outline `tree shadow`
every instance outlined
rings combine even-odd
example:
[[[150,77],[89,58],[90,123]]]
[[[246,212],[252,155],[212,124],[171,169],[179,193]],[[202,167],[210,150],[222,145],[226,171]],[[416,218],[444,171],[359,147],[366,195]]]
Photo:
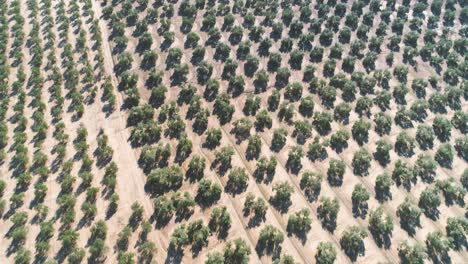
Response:
[[[287,200],[275,199],[274,197],[270,197],[270,202],[276,210],[277,210],[282,214],[283,214],[287,213],[289,209],[292,204],[291,200]]]
[[[229,184],[229,181],[228,183],[225,187],[225,192],[226,192],[234,196],[235,196],[244,192],[247,188],[247,186],[243,185],[240,186],[232,184]]]
[[[301,230],[290,230],[290,229],[288,225],[287,230],[288,236],[292,236],[293,235],[297,237],[301,242],[302,246],[303,244],[304,246],[307,241],[307,232],[310,230],[305,231]]]
[[[334,151],[338,154],[342,152],[347,148],[348,148],[348,144],[349,143],[345,142],[342,144],[341,145],[341,141],[340,143],[336,144],[338,143],[331,143],[331,146]]]
[[[106,211],[106,220],[109,220],[117,211],[117,207],[113,206],[110,206],[110,204]]]
[[[409,223],[402,218],[400,218],[400,224],[401,228],[407,232],[409,236],[413,237],[414,236],[416,232],[416,228],[419,227],[420,227],[420,225],[419,221],[414,225]]]
[[[333,173],[328,173],[327,176],[327,181],[329,182],[330,186],[334,187],[338,187],[342,186],[343,182],[343,177],[339,175],[337,175]]]
[[[337,226],[337,224],[335,219],[331,219],[319,218],[321,220],[321,224],[323,228],[324,228],[331,233],[333,233]]]
[[[261,225],[260,224],[266,220],[265,214],[260,215],[256,214],[254,216],[249,219],[248,223],[248,227],[251,228],[257,227]],[[246,216],[245,212],[244,211],[244,216]]]
[[[344,248],[344,251],[345,253],[349,258],[352,262],[356,262],[358,256],[363,256],[365,253],[365,248],[364,244],[362,244],[357,247],[359,248]],[[343,248],[343,245],[342,246]]]
[[[184,251],[179,249],[175,249],[172,247],[170,245],[167,251],[168,253],[166,258],[164,262],[166,264],[178,264],[182,262],[183,252]]]
[[[287,171],[292,173],[293,174],[297,175],[302,168],[302,164],[300,163],[296,163],[296,162],[289,159],[288,160],[286,164],[286,167]]]
[[[373,153],[373,157],[382,167],[386,167],[390,162],[390,160],[388,156],[387,157],[380,154],[381,153],[375,152]]]
[[[266,245],[260,241],[259,241],[256,246],[255,249],[258,255],[260,256],[267,255],[272,256],[272,259],[276,259],[280,257],[282,249],[281,245],[276,246],[274,245],[270,245],[268,244]]]
[[[356,219],[356,217],[361,217],[359,218],[365,219],[368,211],[368,204],[366,203],[357,204],[359,203],[353,203],[352,208],[353,215]]]
[[[380,233],[371,229],[370,232],[372,236],[378,247],[386,249],[390,249],[392,244],[391,238],[391,234],[384,233]]]
[[[428,250],[428,254],[433,263],[438,264],[451,264],[452,262],[451,258],[448,253],[449,252],[442,252],[439,254],[436,252],[435,252]]]

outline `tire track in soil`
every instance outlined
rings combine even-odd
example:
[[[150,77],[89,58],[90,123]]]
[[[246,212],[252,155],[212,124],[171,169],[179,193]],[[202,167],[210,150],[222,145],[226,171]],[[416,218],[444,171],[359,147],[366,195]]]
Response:
[[[352,214],[352,205],[349,201],[349,199],[346,199],[345,194],[337,188],[333,188],[333,187],[329,185],[328,181],[324,180],[325,184],[332,190],[337,197],[343,204],[346,210]],[[285,164],[283,159],[279,158],[277,154],[273,152],[274,155],[278,161],[278,164],[283,167],[286,171],[290,180],[293,182],[294,186],[298,191],[303,198],[306,199],[305,195],[303,193],[300,188],[300,187],[291,175],[286,168]],[[370,239],[375,246],[375,247],[381,249],[380,250],[387,259],[391,259],[394,263],[398,263],[398,258],[393,254],[388,255],[387,250],[383,250],[379,247],[376,244],[372,237]],[[358,218],[354,218],[359,225],[367,230],[367,226],[365,220]],[[262,135],[260,135],[265,144],[269,147],[271,146],[267,142]],[[309,203],[307,204],[310,209],[313,210]],[[341,246],[338,241],[337,242],[340,246],[339,248],[341,249]],[[316,166],[312,165],[313,168],[316,168]],[[333,239],[336,240],[335,236],[333,236]]]
[[[384,208],[384,212],[388,215],[393,219],[394,223],[399,223],[400,220],[396,213],[396,208],[391,207],[388,203],[384,202],[385,203],[378,203]],[[397,186],[398,194],[410,198],[414,205],[420,208],[416,203],[420,200],[412,192],[408,191],[401,185]],[[374,187],[367,177],[363,177],[357,176],[358,181],[363,184],[374,198],[376,194]],[[422,213],[423,217],[427,218],[428,222],[438,231],[440,231],[444,234],[445,227],[442,226],[442,224],[427,217]],[[460,211],[457,207],[451,206],[447,206],[447,209],[455,213],[455,215],[463,215],[464,213]],[[406,240],[407,239],[413,240],[421,244],[425,244],[425,242],[418,238],[417,238],[416,234],[412,236],[407,236]],[[346,166],[348,170],[353,170],[351,165],[343,159],[341,152],[336,154],[344,161]],[[466,251],[451,251],[455,254],[462,256],[462,259],[466,259]],[[408,157],[397,156],[402,160],[409,164],[411,164]],[[369,151],[366,145],[360,146],[372,155],[373,151]],[[444,168],[442,168],[443,173],[447,175],[447,174]],[[402,229],[402,232],[407,233]],[[398,228],[401,228],[399,225]]]
[[[248,170],[250,175],[253,175],[253,171],[250,165],[245,159],[244,155],[241,154],[242,150],[239,150],[237,145],[232,139],[227,131],[221,125],[221,129],[231,143],[234,148],[236,152],[239,156],[247,170]],[[286,225],[276,209],[273,208],[272,210],[276,219],[281,225],[283,234],[287,234]],[[254,181],[257,186],[261,192],[264,199],[268,202],[270,197],[266,189],[255,181]],[[292,241],[296,251],[300,252],[301,256],[304,261],[308,259],[301,250],[298,249],[297,245],[297,241],[294,239],[289,239]],[[311,217],[315,218],[314,211],[307,199],[305,203],[311,211]],[[335,244],[338,248],[342,248],[341,247],[338,241],[334,236],[330,236],[330,238]],[[299,192],[303,197],[303,195],[299,188]],[[317,218],[313,220],[318,221]],[[350,264],[349,260],[345,258]],[[290,176],[289,174],[288,172],[288,176]]]
[[[242,228],[243,230],[246,234],[250,243],[252,248],[256,248],[255,247],[256,244],[254,242],[255,240],[250,233],[248,228],[241,213],[238,211],[242,211],[241,207],[236,201],[230,194],[226,194],[226,195],[231,203],[234,210],[235,211],[237,220],[242,224]],[[213,173],[217,176],[215,178],[217,183],[221,186],[223,190],[225,189],[225,185],[221,180],[217,173]],[[211,163],[213,162],[203,150],[202,148],[199,148],[199,153],[200,153]],[[260,259],[261,262],[261,257],[256,254],[259,259]]]
[[[386,203],[377,203],[383,206],[384,212],[394,219],[394,223],[399,223],[399,219],[396,215],[396,208],[394,209]],[[366,187],[369,192],[375,197],[375,191],[372,185],[366,177],[357,176],[353,178],[355,178]],[[401,195],[411,198],[414,201],[419,201],[411,192],[407,192],[401,185],[396,188]],[[340,159],[344,161],[348,171],[353,171],[352,166],[346,160],[343,153],[337,153],[333,151]],[[439,222],[428,219],[428,222],[437,230],[441,230],[443,234],[444,228]],[[409,236],[405,239],[409,239],[425,245],[425,241],[418,239],[415,235],[413,236]],[[329,185],[328,181],[325,181],[328,186],[337,194],[339,192],[345,197],[347,196],[338,188],[334,188]],[[348,209],[352,208],[352,204],[349,203],[349,199],[343,198],[345,199],[340,198],[341,202],[346,201],[347,203],[345,204]],[[384,249],[377,247],[383,252],[395,251],[394,244],[388,249]],[[321,107],[321,104],[316,102],[315,106],[317,111],[327,111]],[[395,263],[399,262],[399,258],[396,252],[391,254],[394,256],[393,260]],[[360,226],[366,227],[366,221],[363,219],[357,218],[357,221],[364,224]],[[372,154],[373,152],[367,149],[366,144],[361,147],[367,151]],[[259,134],[268,146],[268,142],[260,132]],[[450,207],[447,209],[457,212],[457,208]],[[455,254],[466,256],[463,253],[454,251]],[[406,233],[398,224],[397,228],[400,228],[405,235]],[[409,159],[402,157],[403,160],[407,161]],[[311,162],[312,166],[317,169],[317,167]],[[371,238],[372,241],[375,242],[372,237]],[[281,124],[276,118],[277,122]],[[343,125],[337,124],[341,127]],[[277,156],[274,151],[275,156]]]
[[[398,195],[393,194],[394,197],[402,196],[407,197],[419,208],[420,207],[416,204],[419,199],[412,192],[408,191],[402,186],[396,186],[397,193]],[[400,219],[396,213],[396,209],[391,206],[386,202],[382,203],[378,202],[379,206],[383,208],[385,213],[391,217],[394,223],[399,223]],[[376,193],[374,187],[367,176],[356,176],[357,181],[367,188],[372,198],[376,198]],[[445,229],[440,222],[431,219],[422,214],[433,227],[438,231],[440,231],[445,234]],[[352,165],[344,159],[344,152],[339,153],[333,150],[332,150],[346,165],[347,170],[353,171]],[[447,209],[454,213],[454,215],[462,215],[465,213],[455,206],[447,206]],[[416,234],[412,236],[408,235],[404,240],[413,240],[418,243],[425,244],[425,240],[419,239]],[[398,159],[400,159],[411,165],[410,157],[406,157],[397,155]],[[372,155],[373,153],[366,144],[358,146]],[[462,256],[462,260],[466,258],[466,252],[458,251],[453,251],[453,253]],[[388,168],[395,163],[387,164],[387,167],[383,167],[376,162],[376,166],[380,166],[386,172],[390,172]],[[386,140],[389,137],[397,135],[398,133],[392,129],[393,133],[381,138]],[[445,168],[440,167],[443,174],[445,174],[448,179],[448,174]],[[319,110],[326,111],[320,104],[316,104]],[[399,228],[403,234],[407,234],[407,232],[398,225],[397,228]],[[347,127],[338,122],[338,127],[347,129]],[[394,249],[393,245],[386,251]],[[392,151],[397,154],[393,148]],[[422,152],[423,155],[426,152]]]

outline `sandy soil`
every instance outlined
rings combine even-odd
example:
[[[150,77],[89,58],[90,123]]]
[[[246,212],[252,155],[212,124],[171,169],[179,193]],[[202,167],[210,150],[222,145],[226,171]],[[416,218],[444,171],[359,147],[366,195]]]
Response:
[[[391,173],[398,159],[414,165],[419,154],[424,152],[433,156],[441,144],[437,139],[432,150],[422,151],[417,145],[414,156],[405,159],[391,149],[391,163],[383,167],[373,160],[367,176],[355,176],[352,172],[352,161],[354,153],[361,147],[351,138],[346,149],[338,153],[328,146],[326,159],[313,162],[305,156],[302,160],[302,171],[296,175],[285,168],[291,146],[299,145],[292,135],[294,127],[288,126],[278,118],[277,111],[271,114],[273,126],[261,133],[252,129],[251,134],[257,133],[262,139],[261,156],[277,158],[278,164],[275,175],[270,183],[256,182],[253,176],[257,161],[246,159],[247,141],[237,144],[235,136],[231,132],[233,122],[244,116],[242,111],[246,97],[254,91],[253,78],[245,77],[245,92],[230,101],[235,109],[231,124],[221,125],[215,115],[209,117],[208,127],[222,128],[221,146],[232,146],[235,151],[231,166],[245,168],[249,175],[248,188],[240,194],[232,195],[224,192],[216,206],[225,206],[231,215],[232,225],[228,237],[219,241],[215,235],[210,236],[208,245],[196,255],[192,254],[189,247],[184,251],[182,263],[203,263],[208,253],[223,250],[226,243],[240,237],[246,241],[251,249],[250,263],[272,263],[272,256],[256,254],[255,249],[260,232],[266,224],[273,225],[285,234],[281,252],[293,256],[299,263],[314,263],[318,242],[329,241],[337,248],[337,263],[351,263],[340,247],[339,239],[349,226],[368,227],[368,218],[354,218],[351,197],[355,184],[363,184],[370,193],[369,209],[377,208],[380,204],[375,197],[374,189],[376,177],[384,172]],[[112,159],[119,167],[116,192],[120,197],[119,208],[113,217],[106,218],[106,209],[109,203],[104,193],[100,193],[96,203],[98,212],[93,222],[104,219],[108,227],[106,263],[115,263],[118,252],[114,247],[120,231],[127,225],[132,203],[137,202],[144,206],[144,219],[150,219],[154,210],[151,198],[144,190],[146,176],[137,164],[141,149],[133,148],[129,142],[130,128],[126,127],[128,111],[122,108],[125,95],[116,91],[117,98],[116,111],[110,114],[103,112],[105,103],[100,100],[102,93],[102,78],[96,78],[95,86],[99,88],[94,102],[85,105],[85,111],[82,119],[74,120],[72,112],[64,112],[62,121],[66,126],[65,132],[71,137],[67,145],[67,159],[73,158],[75,152],[72,141],[76,136],[78,127],[83,126],[88,132],[89,156],[96,150],[98,133],[102,129],[109,138],[109,144],[114,152]],[[463,206],[442,204],[439,208],[441,216],[435,221],[421,215],[421,226],[411,238],[401,227],[396,212],[398,206],[408,197],[417,203],[420,194],[429,184],[419,180],[409,191],[402,187],[392,186],[392,199],[382,205],[395,224],[392,239],[392,246],[388,249],[379,248],[370,235],[365,240],[365,255],[358,258],[357,263],[399,262],[397,245],[403,241],[424,243],[428,233],[440,230],[445,233],[447,218],[466,214]],[[331,234],[321,225],[316,213],[319,202],[309,202],[299,187],[301,175],[304,170],[311,170],[324,175],[320,197],[336,197],[340,203],[336,230]],[[294,189],[288,213],[281,213],[270,204],[266,214],[266,219],[260,226],[249,227],[249,218],[243,215],[244,200],[249,192],[268,201],[274,194],[273,185],[280,182],[288,182]],[[30,161],[36,151],[40,150],[48,155],[50,167],[56,156],[52,149],[58,144],[54,137],[50,103],[52,81],[48,80],[44,85],[41,101],[46,102],[45,117],[49,125],[46,141],[40,148],[34,147],[31,140],[34,135],[31,127],[34,108],[29,104],[33,97],[29,93],[26,101],[25,115],[29,121],[27,130]],[[202,210],[197,206],[193,214],[189,219],[179,222],[172,219],[167,226],[152,231],[148,237],[159,248],[154,258],[157,263],[172,262],[167,252],[172,232],[181,224],[200,219],[208,223],[212,208]],[[102,34],[102,50],[104,58],[104,76],[109,76],[114,87],[118,87],[119,77],[113,73],[116,56],[112,51],[114,43],[109,40],[112,25],[102,18],[102,7],[99,1],[91,0],[92,8]],[[59,255],[61,244],[58,237],[61,224],[54,216],[59,206],[56,202],[61,190],[59,170],[51,173],[46,183],[49,190],[44,203],[50,210],[47,220],[56,221],[54,225],[56,230],[51,242],[50,258],[60,259]],[[192,155],[199,155],[206,158],[207,164],[204,177],[219,183],[224,188],[227,182],[227,174],[223,176],[208,168],[215,159],[214,152],[202,147],[204,137],[192,132],[192,121],[187,121],[185,132],[193,143]],[[83,213],[80,209],[87,193],[77,190],[81,180],[78,175],[82,160],[75,160],[72,174],[77,177],[74,190],[77,200],[75,210],[77,215],[73,226],[79,233],[78,247],[87,248],[91,225],[80,225]],[[169,87],[172,72],[165,69],[166,52],[159,49],[162,39],[157,32],[161,22],[147,26],[154,39],[153,49],[159,53],[156,69],[164,72],[163,82],[168,88],[166,102],[176,101],[181,87]],[[286,228],[289,215],[304,208],[312,212],[312,228],[304,242],[293,236],[287,236]],[[191,49],[184,49],[185,36],[179,29],[183,19],[176,13],[171,21],[170,31],[175,32],[175,40],[171,48],[177,47],[184,51],[181,61],[191,67],[187,83],[193,84],[201,95],[204,87],[197,84],[196,69],[190,62]],[[126,50],[131,54],[134,60],[131,72],[139,75],[138,88],[141,95],[140,104],[147,103],[151,92],[144,85],[149,73],[139,69],[142,57],[135,52],[138,41],[132,34],[134,28],[126,28],[125,34],[129,40]],[[30,188],[25,192],[24,205],[15,211],[28,213],[28,234],[24,247],[34,252],[35,240],[40,228],[38,223],[31,221],[36,213],[30,205],[34,197],[34,185],[38,180],[34,178]],[[8,251],[11,241],[6,235],[12,225],[10,218],[14,211],[10,210],[0,221],[0,249],[0,262],[11,263],[15,256]],[[342,187],[332,187],[325,178],[331,158],[343,160],[347,165]],[[365,118],[372,124],[367,142],[362,147],[370,153],[375,153],[377,139],[383,138],[394,144],[402,129],[393,122],[391,134],[381,137],[375,132],[373,118]],[[10,150],[4,163],[0,165],[0,178],[8,184],[3,200],[8,201],[13,194],[16,182],[8,166],[15,152]],[[451,169],[437,167],[437,179],[459,178],[467,163],[456,155]],[[223,67],[221,62],[213,60],[215,49],[207,45],[205,59],[214,66],[212,77],[221,82],[221,91],[227,91],[228,81],[220,79]],[[273,129],[285,127],[289,135],[285,146],[279,153],[270,149]],[[415,77],[437,75],[429,65],[418,58],[418,67],[409,69],[408,86]],[[92,47],[90,16],[85,15],[83,2],[79,2],[79,19],[83,22],[82,27],[87,33],[87,46]],[[330,134],[321,138],[321,143],[342,127],[350,131],[353,124],[361,118],[352,110],[348,124],[332,123],[332,130]],[[32,19],[25,0],[21,0],[21,13],[25,18],[24,32],[27,37],[32,29]],[[200,35],[202,46],[208,37],[207,33],[200,31],[204,11],[199,11],[192,30]],[[92,187],[100,187],[104,169],[94,164],[92,168],[93,179]],[[462,263],[468,259],[467,251],[449,251],[453,263]],[[7,114],[9,137],[8,148],[12,147],[15,124],[10,120],[14,113],[10,108]],[[314,111],[334,111],[324,108],[318,95],[309,93],[305,84],[303,96],[312,95],[315,103]],[[31,77],[31,69],[27,64],[31,59],[31,52],[25,44],[22,48],[26,76]],[[266,109],[268,96],[274,88],[274,74],[270,74],[269,90],[261,95],[261,109]],[[385,55],[389,52],[384,41],[376,65],[378,69],[386,68]],[[59,66],[64,59],[60,57],[64,50],[57,33],[55,50]],[[130,241],[129,252],[137,252],[137,241],[140,230],[133,232]],[[196,185],[184,181],[180,191],[196,195]],[[77,45],[76,25],[69,28],[68,44]],[[302,82],[302,71],[292,71],[290,82]],[[177,140],[163,137],[162,141],[170,144],[172,154],[176,152]],[[49,77],[53,72],[45,66],[48,49],[44,56],[42,77]],[[79,70],[85,66],[79,59],[84,55],[77,51],[73,57]],[[390,109],[385,112],[394,118],[399,106],[392,101]],[[408,108],[417,98],[411,89],[406,98]],[[268,57],[259,57],[259,69],[267,69]],[[452,128],[451,145],[463,134]],[[56,17],[58,0],[52,0],[51,16]],[[9,83],[16,81],[17,68],[12,66]],[[89,59],[94,66],[97,50],[89,50]],[[429,111],[424,123],[431,124],[436,115]],[[304,152],[318,132],[314,130],[313,136],[302,145]],[[414,127],[404,130],[414,137],[418,123],[414,121]],[[228,43],[229,32],[222,32],[220,42]],[[283,54],[282,67],[288,67],[289,55]],[[181,116],[185,118],[188,106],[183,105],[179,108]],[[279,52],[279,41],[274,43],[269,52]],[[204,106],[212,112],[213,103],[203,100]],[[313,120],[296,113],[294,120]],[[239,62],[237,74],[244,74],[243,62]],[[10,107],[17,102],[18,96],[12,93]],[[355,64],[356,71],[365,71],[361,62]],[[255,53],[259,43],[252,42],[251,54]],[[323,64],[314,64],[317,73],[322,72]],[[426,99],[437,90],[428,87]],[[236,15],[235,25],[242,25],[242,18]],[[309,63],[307,54],[303,60],[302,70]],[[396,66],[403,60],[399,53],[395,58]],[[190,158],[182,164],[182,170],[186,171]],[[68,98],[63,106],[67,110],[72,101]],[[219,28],[223,23],[223,17],[216,17]],[[443,116],[450,118],[454,112],[450,109]],[[45,36],[45,26],[41,24],[41,38]],[[65,10],[70,11],[70,1],[65,1]],[[372,115],[380,111],[377,106],[373,106]],[[59,33],[59,23],[55,22],[54,31]],[[380,18],[376,15],[374,27],[380,23]],[[417,45],[424,45],[422,33]],[[342,102],[340,91],[335,104]],[[397,81],[391,80],[390,87],[397,86]],[[43,19],[46,15],[40,12],[38,20]],[[229,57],[235,58],[234,46]],[[269,34],[272,29],[266,28],[265,36]],[[343,54],[347,54],[350,48],[346,46]],[[180,3],[176,3],[173,8],[177,11]],[[89,96],[89,92],[82,90],[84,96]],[[248,36],[245,32],[242,40],[247,40]],[[340,61],[335,69],[342,69]],[[462,110],[468,110],[464,101]],[[457,20],[454,28],[461,27]],[[325,60],[330,49],[326,48]],[[293,105],[298,109],[299,101]],[[296,5],[293,12],[299,12]],[[144,17],[146,11],[139,14]]]

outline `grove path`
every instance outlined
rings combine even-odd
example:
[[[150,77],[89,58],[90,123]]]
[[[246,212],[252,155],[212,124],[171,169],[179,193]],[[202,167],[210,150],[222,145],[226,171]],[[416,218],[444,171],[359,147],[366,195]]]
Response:
[[[113,159],[119,167],[117,193],[119,193],[120,200],[126,202],[122,207],[129,207],[134,201],[138,201],[145,209],[146,218],[149,219],[153,211],[151,199],[146,193],[144,187],[146,182],[144,173],[138,166],[138,160],[136,152],[128,142],[129,132],[126,128],[126,112],[119,109],[123,104],[122,94],[116,91],[116,111],[106,118],[102,112],[96,114],[94,122],[89,122],[106,128],[105,132],[109,137],[109,144],[113,147],[114,151]],[[117,87],[119,82],[113,71],[114,67],[114,59],[112,55],[111,48],[108,41],[102,41],[102,48],[104,59],[104,67],[106,75],[109,76],[114,87]],[[157,231],[156,240],[156,246],[159,249],[154,259],[163,260],[167,258],[167,251],[169,238],[164,233]],[[240,232],[242,237],[247,238],[249,246],[254,249],[255,244],[253,239],[242,223],[238,208],[233,208],[235,218],[232,224],[243,228]],[[107,40],[110,35],[105,21],[100,19],[99,25],[103,39]],[[98,18],[102,17],[101,4],[91,1],[93,8]],[[251,260],[257,262],[261,260],[256,256],[252,256]],[[233,199],[228,199],[231,204]],[[127,210],[129,215],[131,211]]]
[[[123,215],[130,215],[130,207],[132,203],[139,202],[145,210],[145,215],[148,220],[151,217],[153,210],[151,199],[146,194],[144,190],[145,180],[145,176],[139,167],[136,154],[127,141],[130,135],[126,127],[126,123],[125,112],[119,110],[123,103],[123,99],[121,94],[116,91],[116,110],[108,116],[101,111],[102,107],[97,112],[90,115],[90,119],[84,119],[88,130],[92,129],[97,132],[101,127],[104,129],[105,134],[109,136],[109,143],[114,150],[113,161],[117,164],[119,169],[117,182],[118,182],[116,190],[120,197],[121,204],[119,211],[123,209],[129,212]],[[105,75],[110,77],[113,86],[117,87],[118,81],[113,71],[114,66],[113,59],[108,41],[102,41],[102,48],[104,59],[103,61],[104,65]],[[105,21],[99,19],[99,25],[104,40],[107,40],[108,36]],[[102,16],[101,6],[94,1],[91,1],[94,10],[98,18]],[[164,244],[159,236],[156,236],[156,246],[161,249],[168,247]]]

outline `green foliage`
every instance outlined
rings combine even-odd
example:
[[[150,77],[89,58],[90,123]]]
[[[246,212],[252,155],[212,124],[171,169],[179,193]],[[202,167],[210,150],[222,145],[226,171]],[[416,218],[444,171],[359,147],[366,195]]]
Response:
[[[316,200],[320,193],[321,189],[321,185],[323,176],[317,173],[316,173],[309,171],[305,171],[302,175],[302,177],[300,181],[300,187],[309,200],[313,201]]]
[[[400,219],[400,224],[402,228],[410,234],[410,235],[415,233],[415,229],[420,226],[420,216],[422,212],[422,210],[420,209],[415,205],[413,203],[409,198],[405,198],[404,202],[403,202],[398,206],[397,211],[397,215]]]
[[[446,232],[448,237],[451,238],[454,244],[454,249],[458,250],[462,248],[466,243],[466,239],[468,227],[468,221],[466,218],[460,217],[450,217],[447,219]]]
[[[158,197],[154,199],[154,215],[158,225],[161,226],[168,222],[172,217],[174,213],[175,210],[173,202],[165,195]]]
[[[370,194],[362,184],[356,184],[354,188],[352,195],[353,211],[355,215],[360,216],[364,218],[365,217],[367,213],[368,205],[367,203],[370,198]]]
[[[229,242],[228,243],[225,248],[224,253],[224,263],[227,264],[246,264],[248,263],[250,258],[249,257],[251,253],[251,250],[245,241],[239,238],[233,241]]]
[[[278,128],[280,129],[276,129],[273,131],[273,135],[271,145],[274,151],[275,150],[280,150],[284,145],[286,141],[286,137],[288,133],[286,129],[282,128]]]
[[[84,258],[86,253],[84,249],[78,248],[72,251],[68,257],[68,261],[72,264],[78,264],[82,262]]]
[[[433,127],[434,132],[439,139],[440,141],[444,142],[448,140],[450,138],[452,125],[451,125],[450,121],[442,117],[438,116],[437,115],[434,119],[432,127]]]
[[[427,256],[426,250],[425,247],[419,244],[410,245],[407,241],[404,241],[398,245],[398,254],[400,258],[401,263],[410,264],[408,263],[422,264]]]
[[[425,215],[431,218],[435,218],[437,217],[439,213],[438,208],[439,207],[441,203],[441,199],[439,195],[439,189],[434,187],[427,187],[421,194],[419,198],[419,202],[418,204],[424,211]]]
[[[354,174],[362,176],[368,174],[368,170],[370,166],[370,162],[372,161],[372,158],[370,154],[363,148],[361,148],[354,154],[352,162],[353,172]]]
[[[219,232],[219,233],[221,237],[225,237],[227,234],[231,226],[232,221],[229,213],[226,208],[227,207],[222,207],[220,208],[214,208],[210,216],[209,227],[212,232]]]
[[[194,248],[201,248],[207,245],[208,243],[208,239],[210,232],[209,228],[208,227],[204,225],[202,220],[195,220],[197,221],[190,222],[187,227],[187,233],[188,241],[192,244]]]
[[[245,215],[250,215],[248,214],[253,213],[255,219],[264,220],[266,212],[266,211],[268,207],[265,201],[261,198],[257,198],[251,193],[249,193],[246,198],[246,199],[244,203],[244,208],[243,210]]]
[[[27,264],[31,262],[32,254],[28,249],[22,248],[17,252],[17,253],[14,258],[14,263],[17,264]]]
[[[425,242],[427,250],[427,254],[431,257],[433,261],[441,261],[441,262],[450,258],[448,254],[451,249],[453,245],[452,240],[444,235],[441,231],[434,231],[436,232],[429,233],[426,238]]]
[[[394,227],[392,217],[384,213],[384,209],[380,205],[376,210],[372,210],[369,215],[369,230],[377,244],[386,248],[388,248],[391,244],[390,240]]]
[[[451,168],[452,166],[453,161],[454,157],[454,152],[453,147],[448,143],[444,143],[446,144],[441,145],[435,154],[435,159],[442,167]]]
[[[340,244],[349,258],[354,261],[356,260],[358,256],[361,256],[365,254],[365,247],[363,239],[367,237],[367,231],[361,227],[355,226],[351,226],[343,232],[342,236],[340,240]]]
[[[341,185],[343,181],[343,177],[345,172],[345,166],[346,168],[344,161],[332,158],[329,163],[330,165],[327,172],[328,180],[331,185],[336,186],[341,186]]]
[[[294,173],[297,173],[300,169],[302,167],[301,160],[304,154],[302,148],[299,146],[295,146],[293,147],[292,147],[288,154],[287,167],[290,170]]]
[[[234,167],[231,171],[228,176],[228,181],[226,185],[226,190],[233,194],[237,194],[244,191],[247,187],[248,183],[248,175],[244,168],[238,167]]]
[[[332,231],[336,228],[336,220],[339,210],[340,206],[339,201],[335,198],[332,199],[328,197],[323,197],[320,199],[320,203],[317,209],[317,215],[320,220],[321,220],[322,226],[326,228],[327,230]]]
[[[464,203],[464,199],[466,192],[462,186],[452,177],[449,178],[445,180],[440,180],[436,181],[436,185],[442,192],[445,198],[445,200],[446,204],[450,205],[454,203],[459,203],[457,204],[463,205]]]
[[[362,119],[361,119],[354,123],[354,124],[352,128],[352,134],[354,139],[361,145],[365,142],[367,142],[368,132],[371,126],[371,124],[370,123],[365,121]]]
[[[224,256],[219,252],[212,252],[207,254],[207,261],[206,259],[205,264],[221,264],[225,263]]]
[[[413,138],[405,132],[400,132],[402,133],[398,134],[397,139],[395,143],[395,149],[398,155],[406,157],[410,157],[415,154],[414,153],[415,142],[414,138]]]
[[[304,239],[304,236],[306,236],[306,234],[311,228],[312,220],[310,216],[310,211],[307,209],[303,209],[299,211],[298,211],[293,214],[290,215],[288,219],[287,230],[288,232],[296,234],[299,237]]]
[[[399,185],[403,185],[405,188],[410,189],[411,185],[415,183],[417,179],[416,178],[415,172],[408,164],[403,161],[399,159],[395,164],[394,170],[393,170],[392,174],[392,178],[398,186]]]
[[[259,248],[260,253],[262,253],[264,249],[266,250],[267,254],[271,252],[274,252],[281,245],[284,240],[284,236],[281,230],[271,225],[267,225],[260,231],[259,238],[257,243],[257,247]]]
[[[231,133],[235,134],[236,139],[240,142],[246,139],[250,136],[250,129],[251,129],[253,125],[252,122],[248,119],[247,118],[243,118],[236,120],[233,124],[234,127],[233,128],[231,132]]]
[[[287,205],[291,204],[291,196],[294,192],[294,188],[287,182],[279,182],[273,186],[273,191],[275,192],[274,196],[271,197],[271,200],[279,207],[287,207]]]
[[[172,165],[172,166],[164,168],[157,169],[151,172],[147,179],[146,185],[151,194],[155,195],[163,193],[169,190],[177,190],[181,185],[183,180],[183,176],[182,171],[180,167],[176,165]]]
[[[333,264],[335,261],[337,256],[337,252],[334,246],[329,242],[319,242],[318,246],[317,247],[317,252],[315,256],[315,259],[318,264]]]

